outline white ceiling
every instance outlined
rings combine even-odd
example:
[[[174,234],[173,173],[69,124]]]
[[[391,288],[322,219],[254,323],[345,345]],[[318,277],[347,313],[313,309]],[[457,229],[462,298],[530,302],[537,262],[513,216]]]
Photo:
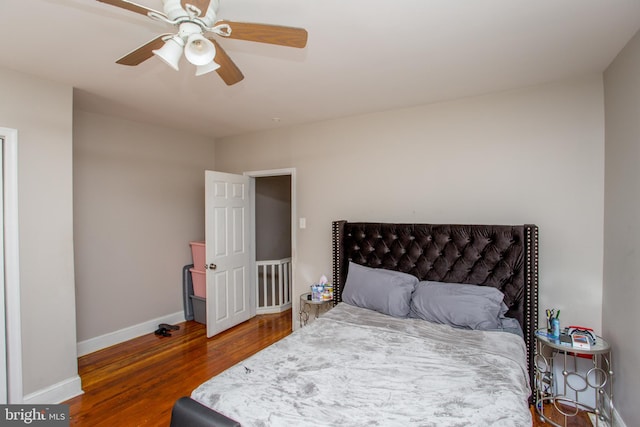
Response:
[[[640,0],[220,0],[219,18],[233,21],[266,23],[307,28],[310,37],[305,50],[237,40],[217,39],[246,77],[230,88],[214,73],[195,78],[193,67],[183,59],[178,73],[154,57],[133,68],[115,64],[115,60],[162,33],[171,32],[174,28],[140,15],[93,0],[0,0],[0,66],[74,86],[77,108],[221,137],[277,127],[428,103],[535,84],[587,73],[602,72],[640,27]],[[137,0],[138,4],[162,11],[162,0]]]

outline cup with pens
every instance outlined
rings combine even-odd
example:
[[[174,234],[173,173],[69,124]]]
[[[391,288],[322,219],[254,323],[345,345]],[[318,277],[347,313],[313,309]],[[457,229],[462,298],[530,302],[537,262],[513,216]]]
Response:
[[[559,322],[560,310],[550,309],[546,309],[547,325],[547,333],[550,338],[560,339],[560,324]]]

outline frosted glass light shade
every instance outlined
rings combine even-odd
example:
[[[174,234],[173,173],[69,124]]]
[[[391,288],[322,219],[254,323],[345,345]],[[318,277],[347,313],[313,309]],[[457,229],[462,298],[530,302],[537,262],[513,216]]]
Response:
[[[212,61],[208,64],[197,66],[197,67],[195,75],[198,76],[212,72],[220,68],[220,65]]]
[[[179,70],[178,64],[183,52],[183,47],[182,40],[176,37],[172,37],[166,41],[164,45],[159,49],[154,50],[151,52],[170,66],[177,71]]]
[[[215,57],[216,51],[215,47],[212,42],[200,34],[193,34],[188,37],[184,52],[187,60],[194,65],[201,66],[211,63]]]

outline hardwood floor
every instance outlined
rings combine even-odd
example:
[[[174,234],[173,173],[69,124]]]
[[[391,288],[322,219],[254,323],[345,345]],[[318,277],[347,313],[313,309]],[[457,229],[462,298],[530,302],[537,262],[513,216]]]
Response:
[[[291,310],[278,314],[258,316],[210,339],[206,339],[206,329],[204,325],[191,321],[179,324],[180,330],[172,332],[172,337],[159,337],[152,333],[79,358],[78,363],[84,394],[65,402],[70,405],[70,426],[169,426],[172,404],[180,397],[189,395],[198,385],[229,367],[288,335],[292,328]]]
[[[151,333],[136,339],[78,358],[79,372],[85,394],[64,402],[70,405],[70,426],[169,426],[172,404],[181,396],[188,396],[198,385],[229,367],[288,335],[292,328],[291,310],[279,314],[258,316],[210,339],[206,338],[206,326],[192,321],[180,324],[180,330],[172,332],[172,337],[159,337]],[[570,426],[591,426],[587,417],[572,420]],[[534,427],[550,426],[541,421],[534,415]]]
[[[592,427],[593,425],[590,420],[587,413],[583,412],[578,413],[575,417],[567,417],[566,424],[565,424],[564,417],[552,407],[545,409],[545,414],[553,421],[559,425],[567,427]],[[538,414],[537,416],[534,409],[531,405],[531,412],[532,412],[534,421],[533,426],[537,427],[552,426],[550,424],[540,420]],[[572,409],[565,407],[564,411],[569,414],[574,413]],[[601,423],[600,426],[605,425]]]

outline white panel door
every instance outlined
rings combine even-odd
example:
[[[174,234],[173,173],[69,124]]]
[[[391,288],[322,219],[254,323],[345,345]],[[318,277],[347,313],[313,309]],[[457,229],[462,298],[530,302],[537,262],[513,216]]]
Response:
[[[252,248],[250,230],[250,177],[206,170],[205,175],[205,229],[207,270],[206,275],[206,302],[207,336],[211,337],[223,331],[255,316],[256,310],[253,270],[250,265]]]

